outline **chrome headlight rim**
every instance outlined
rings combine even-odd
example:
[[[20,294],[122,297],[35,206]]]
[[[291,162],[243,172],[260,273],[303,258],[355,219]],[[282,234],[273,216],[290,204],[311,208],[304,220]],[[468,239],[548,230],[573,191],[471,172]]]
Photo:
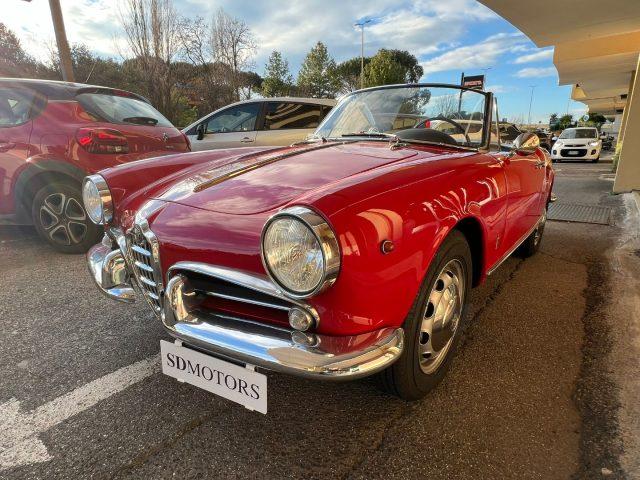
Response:
[[[86,183],[91,183],[96,187],[101,203],[101,215],[99,219],[93,218],[84,204],[86,214],[95,224],[104,225],[110,222],[113,218],[113,204],[111,192],[105,179],[100,174],[96,174],[85,177],[82,187],[83,197],[83,204],[85,203],[84,198],[84,191]]]
[[[266,222],[262,230],[260,242],[260,249],[262,264],[272,282],[288,296],[295,299],[304,299],[314,296],[330,287],[336,280],[340,270],[341,258],[338,240],[333,230],[325,218],[315,211],[305,206],[292,206],[284,209],[271,216]],[[266,258],[264,246],[265,235],[270,225],[277,220],[287,217],[291,217],[303,223],[314,236],[320,247],[323,259],[323,274],[320,281],[313,289],[302,292],[292,290],[284,285],[278,280],[277,276],[271,269]]]

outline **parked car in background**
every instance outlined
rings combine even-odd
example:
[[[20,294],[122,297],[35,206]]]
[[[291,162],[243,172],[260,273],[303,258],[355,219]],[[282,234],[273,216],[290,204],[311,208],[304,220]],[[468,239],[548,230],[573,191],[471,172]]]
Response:
[[[308,134],[312,133],[335,104],[336,100],[330,99],[298,98],[289,97],[274,97],[276,98],[253,99],[240,102],[224,107],[200,119],[182,130],[190,140],[193,151],[252,146],[285,146],[305,139]]]
[[[540,140],[540,147],[545,149],[549,152],[551,152],[552,138],[551,133],[546,131],[542,129],[537,129],[532,132],[537,135]]]
[[[33,223],[40,236],[59,251],[70,253],[84,252],[100,238],[103,229],[89,220],[82,204],[81,183],[84,177],[105,168],[148,157],[188,151],[189,145],[186,137],[142,97],[129,92],[82,84],[38,80],[0,79],[0,214],[20,223]]]
[[[493,94],[455,86],[416,84],[378,87],[354,92],[344,97],[306,142],[283,148],[249,148],[238,151],[199,152],[108,169],[85,179],[85,202],[91,219],[107,227],[105,239],[88,252],[88,264],[99,290],[112,299],[128,302],[138,293],[178,343],[161,342],[163,372],[266,414],[267,378],[253,366],[314,379],[347,380],[379,373],[386,389],[406,399],[419,399],[438,384],[451,364],[463,327],[471,287],[482,283],[517,247],[524,257],[536,253],[542,239],[554,176],[550,159],[533,133],[522,133],[505,153],[490,127],[497,114]],[[453,130],[411,127],[396,131],[409,112],[421,119],[448,124]],[[480,126],[471,136],[458,119],[466,111]],[[451,113],[449,98],[456,98],[459,110]]]
[[[440,131],[454,136],[463,134],[461,128],[464,128],[464,134],[470,139],[478,140],[482,134],[483,120],[455,119],[456,125],[449,122],[452,120],[443,120],[423,119],[416,126],[416,128],[429,128]],[[499,122],[498,127],[500,131],[500,143],[503,149],[507,150],[511,149],[515,140],[523,133],[515,124],[506,122]],[[492,123],[491,128],[492,134],[495,135],[496,129],[495,123]],[[540,147],[549,150],[547,145],[541,141]]]
[[[597,128],[591,127],[578,127],[576,128],[568,128],[562,131],[552,148],[551,157],[553,161],[559,162],[563,160],[589,160],[593,162],[598,162],[599,160],[602,147],[602,141],[599,136]]]

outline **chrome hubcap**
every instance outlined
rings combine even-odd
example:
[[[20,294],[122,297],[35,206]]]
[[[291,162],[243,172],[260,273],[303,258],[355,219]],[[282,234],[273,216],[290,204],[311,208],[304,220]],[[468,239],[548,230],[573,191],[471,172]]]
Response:
[[[542,217],[539,222],[537,227],[536,228],[534,234],[534,244],[536,247],[539,243],[542,237],[543,232],[546,221],[547,214],[546,210],[545,210]]]
[[[44,230],[51,240],[55,243],[68,246],[82,242],[87,232],[87,218],[83,207],[77,200],[62,193],[53,193],[46,197],[40,208],[40,222]]]
[[[448,262],[441,271],[434,284],[428,298],[421,325],[418,343],[418,359],[423,373],[430,374],[437,370],[444,360],[450,348],[459,325],[463,308],[466,291],[464,269],[460,261],[454,259]]]

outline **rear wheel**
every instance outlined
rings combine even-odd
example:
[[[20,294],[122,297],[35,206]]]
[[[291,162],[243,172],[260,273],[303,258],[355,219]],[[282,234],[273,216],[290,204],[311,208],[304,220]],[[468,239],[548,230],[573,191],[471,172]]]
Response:
[[[543,235],[547,217],[547,209],[545,209],[542,216],[533,232],[527,238],[518,249],[518,253],[519,253],[521,257],[527,258],[535,254],[539,249],[542,238]]]
[[[405,340],[405,348],[399,360],[380,374],[381,383],[386,390],[406,400],[416,400],[421,398],[440,383],[451,364],[462,332],[466,309],[468,292],[471,286],[471,253],[464,235],[457,231],[453,231],[442,244],[430,266],[415,302],[404,324]]]
[[[79,187],[66,183],[54,183],[41,188],[35,195],[32,206],[32,218],[35,228],[41,237],[56,249],[64,253],[84,253],[93,245],[99,241],[102,230],[89,219],[85,212]]]

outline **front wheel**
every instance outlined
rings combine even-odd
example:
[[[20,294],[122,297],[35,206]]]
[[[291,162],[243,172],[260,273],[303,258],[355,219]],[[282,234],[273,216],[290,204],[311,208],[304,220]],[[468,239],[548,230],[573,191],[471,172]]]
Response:
[[[463,329],[468,293],[472,279],[471,270],[472,262],[470,248],[463,234],[454,230],[445,240],[433,259],[414,304],[404,323],[405,347],[401,357],[390,367],[380,374],[381,383],[386,390],[406,400],[418,400],[439,384],[450,367]]]
[[[32,217],[35,228],[41,237],[56,249],[64,253],[83,253],[99,241],[101,234],[101,229],[88,218],[84,208],[80,189],[74,185],[66,183],[56,183],[47,185],[39,190],[34,197],[32,208]]]

